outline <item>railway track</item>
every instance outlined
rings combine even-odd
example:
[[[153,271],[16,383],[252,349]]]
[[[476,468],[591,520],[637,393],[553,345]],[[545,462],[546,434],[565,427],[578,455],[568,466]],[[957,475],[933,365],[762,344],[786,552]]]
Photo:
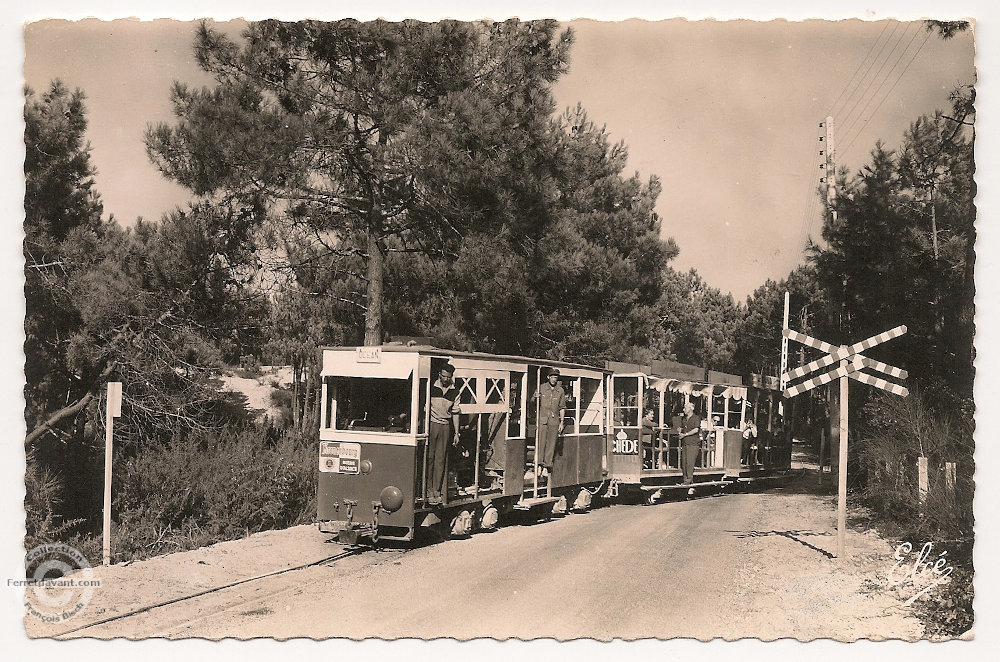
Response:
[[[267,613],[268,606],[257,612],[252,608],[255,603],[273,602],[275,598],[298,590],[319,578],[305,577],[290,583],[285,582],[274,588],[273,581],[323,566],[332,567],[353,557],[370,556],[373,565],[395,559],[424,545],[389,550],[369,547],[351,547],[317,560],[245,578],[175,597],[86,623],[46,636],[46,638],[67,639],[82,637],[109,638],[140,638],[181,636],[194,625],[226,613],[239,612],[248,616],[258,613]],[[109,633],[106,627],[127,623],[126,627]],[[253,584],[259,585],[247,594],[241,591]],[[181,610],[171,616],[171,608]],[[369,566],[364,563],[354,570]],[[267,590],[269,582],[272,590]]]
[[[271,599],[296,590],[309,582],[299,581],[283,585],[276,590],[265,591],[259,586],[247,597],[239,593],[240,588],[255,584],[267,584],[268,580],[285,577],[321,566],[327,566],[368,553],[376,555],[380,562],[401,556],[411,550],[407,549],[388,551],[362,547],[354,547],[314,561],[257,575],[176,597],[87,623],[47,636],[54,639],[69,639],[81,637],[112,638],[123,637],[129,638],[168,637],[177,631],[222,614],[251,607],[255,603]],[[98,634],[98,629],[108,625],[139,621],[144,618],[157,624],[153,629],[148,628],[140,635],[113,634],[109,637],[104,633]],[[186,610],[199,600],[207,601],[206,605],[197,608],[197,614],[170,619],[167,611],[183,605]],[[223,594],[234,592],[235,596],[219,599]]]

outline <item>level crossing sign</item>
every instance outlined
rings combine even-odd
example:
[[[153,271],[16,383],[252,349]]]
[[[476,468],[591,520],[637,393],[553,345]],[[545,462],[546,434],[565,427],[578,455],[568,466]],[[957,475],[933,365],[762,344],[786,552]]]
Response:
[[[838,524],[837,557],[842,559],[844,555],[844,542],[846,519],[847,459],[848,435],[848,380],[852,379],[904,397],[908,396],[908,389],[901,385],[863,371],[870,370],[898,379],[906,379],[907,371],[864,356],[862,352],[907,333],[906,325],[902,325],[853,344],[836,346],[789,329],[786,314],[783,335],[783,349],[787,348],[787,340],[792,340],[827,353],[822,357],[792,370],[782,371],[781,378],[784,397],[790,398],[838,379],[840,388],[840,436],[838,490]],[[834,365],[831,369],[789,386],[789,382]]]
[[[866,367],[899,379],[904,379],[908,376],[906,371],[866,357],[861,352],[898,337],[906,333],[906,326],[902,325],[849,346],[835,346],[787,328],[783,329],[783,337],[829,353],[812,362],[788,371],[781,376],[785,382],[803,377],[814,371],[837,363],[839,367],[784,389],[784,396],[790,398],[839,378],[846,377],[871,385],[904,397],[908,395],[908,389],[902,386],[878,377],[862,372]]]

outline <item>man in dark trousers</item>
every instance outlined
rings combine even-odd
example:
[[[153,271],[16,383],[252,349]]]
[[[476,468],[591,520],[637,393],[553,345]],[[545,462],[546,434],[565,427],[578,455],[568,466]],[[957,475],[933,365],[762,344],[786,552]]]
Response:
[[[453,379],[455,368],[449,362],[440,367],[437,380],[430,387],[430,420],[427,451],[428,455],[429,478],[427,495],[429,504],[436,505],[441,504],[444,487],[448,441],[452,438],[454,446],[458,446],[460,438],[458,392]]]
[[[652,469],[656,461],[654,443],[656,424],[654,418],[654,410],[648,407],[640,423],[640,439],[643,457],[643,464],[644,468]],[[662,449],[660,455],[660,464],[662,464]],[[649,450],[648,459],[647,458],[647,449]]]
[[[538,425],[536,455],[536,463],[540,468],[540,476],[547,476],[552,468],[558,435],[562,433],[566,401],[565,393],[559,382],[560,371],[552,367],[548,373],[546,382],[541,384],[534,397],[539,403]]]
[[[682,460],[683,484],[693,484],[695,466],[701,447],[701,418],[694,413],[694,405],[688,401],[684,406],[684,416],[678,431],[682,448]]]

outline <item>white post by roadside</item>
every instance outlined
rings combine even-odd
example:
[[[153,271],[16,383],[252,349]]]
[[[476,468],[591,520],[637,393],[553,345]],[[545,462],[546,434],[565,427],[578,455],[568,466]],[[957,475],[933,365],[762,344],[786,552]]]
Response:
[[[111,493],[112,471],[113,441],[113,420],[121,415],[122,382],[108,382],[107,387],[106,418],[106,439],[104,477],[103,533],[103,565],[110,565],[111,514]]]
[[[840,439],[838,465],[839,469],[838,478],[837,559],[842,561],[845,557],[847,483],[848,463],[848,447],[849,439],[848,435],[849,415],[848,405],[849,389],[848,376],[842,376],[839,380],[840,397],[839,428]],[[848,362],[844,359],[839,366],[846,371]]]

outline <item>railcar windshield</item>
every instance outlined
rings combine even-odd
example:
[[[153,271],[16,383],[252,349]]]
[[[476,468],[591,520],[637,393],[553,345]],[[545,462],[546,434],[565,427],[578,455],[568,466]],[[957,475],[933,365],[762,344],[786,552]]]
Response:
[[[326,427],[344,431],[373,431],[404,434],[410,433],[412,424],[412,377],[405,379],[335,376],[326,378]]]

